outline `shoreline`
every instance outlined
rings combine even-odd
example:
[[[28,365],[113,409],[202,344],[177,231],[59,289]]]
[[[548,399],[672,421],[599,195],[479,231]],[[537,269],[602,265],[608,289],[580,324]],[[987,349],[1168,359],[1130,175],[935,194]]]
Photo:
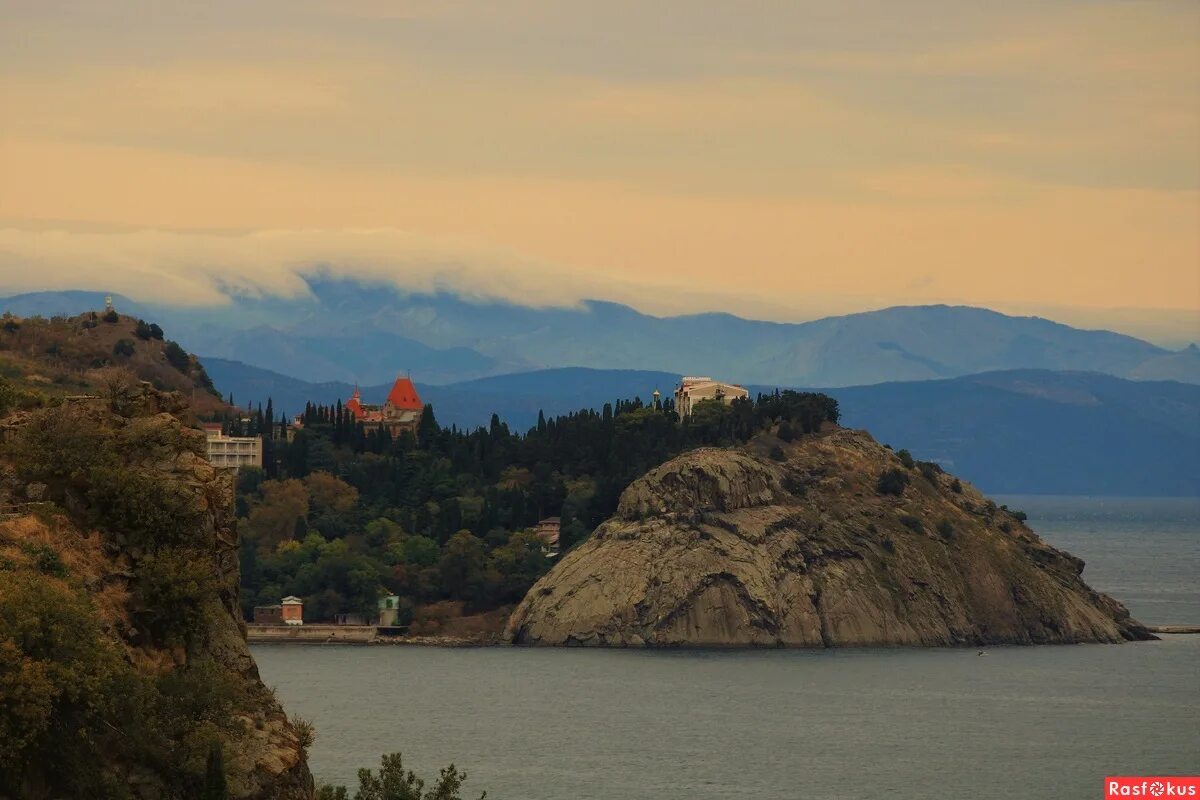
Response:
[[[405,646],[459,648],[480,647],[516,647],[499,633],[478,635],[469,637],[435,634],[413,635],[382,634],[372,626],[354,626],[317,624],[301,626],[258,626],[247,624],[247,643],[251,645],[265,644],[376,646]],[[1200,625],[1146,625],[1146,629],[1154,634],[1171,636],[1200,634]],[[1048,645],[1030,645],[1003,644],[999,645],[963,645],[959,647],[924,648],[917,649],[958,649],[1033,646],[1052,646]],[[753,650],[788,649],[768,647],[736,647],[715,649]],[[688,648],[651,646],[637,649],[656,650],[694,649]],[[564,649],[590,649],[585,647],[564,647]],[[852,648],[823,648],[828,649],[856,649]],[[874,647],[888,648],[887,644]],[[621,649],[617,648],[591,648],[596,649]]]
[[[291,626],[287,625],[266,625],[246,623],[246,640],[249,645],[260,644],[347,645],[465,647],[500,646],[507,645],[499,633],[466,637],[438,634],[422,634],[410,635],[393,632],[373,626],[358,625],[312,624]]]

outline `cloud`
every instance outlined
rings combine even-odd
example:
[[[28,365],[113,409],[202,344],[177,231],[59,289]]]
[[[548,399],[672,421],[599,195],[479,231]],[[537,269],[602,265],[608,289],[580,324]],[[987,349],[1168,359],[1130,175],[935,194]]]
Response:
[[[915,0],[900,15],[882,1],[762,3],[755,14],[724,4],[502,0],[486,6],[454,0],[276,0],[171,4],[148,16],[140,4],[113,0],[89,5],[16,4],[0,17],[0,203],[0,285],[7,289],[92,286],[195,303],[220,301],[222,287],[284,294],[305,290],[299,277],[311,269],[527,302],[561,304],[596,296],[663,313],[717,309],[787,320],[900,303],[964,302],[1018,310],[1023,306],[1200,308],[1200,154],[1194,42],[1200,16],[1184,4],[1108,1],[1054,5],[1025,0],[976,3]]]
[[[9,290],[70,289],[84,288],[111,291],[139,299],[186,305],[210,305],[224,302],[228,293],[293,297],[307,293],[305,277],[323,273],[362,280],[386,282],[417,293],[450,290],[468,297],[516,300],[529,305],[570,305],[581,299],[589,287],[586,281],[561,281],[561,269],[454,241],[431,238],[396,229],[299,230],[262,230],[240,233],[211,233],[152,230],[113,232],[82,232],[59,229],[31,230],[0,228],[0,277]],[[598,291],[612,289],[595,282],[589,288]]]

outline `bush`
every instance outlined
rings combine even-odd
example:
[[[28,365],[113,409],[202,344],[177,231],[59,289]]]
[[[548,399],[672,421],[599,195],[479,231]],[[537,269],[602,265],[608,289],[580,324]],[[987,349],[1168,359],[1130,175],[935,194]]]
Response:
[[[163,332],[161,327],[156,324],[146,322],[145,320],[138,319],[135,329],[135,334],[139,339],[146,340],[156,339],[163,340]]]
[[[909,482],[909,478],[907,474],[900,470],[892,468],[884,471],[879,477],[877,484],[877,490],[879,494],[898,496],[902,494]]]
[[[785,442],[792,442],[795,438],[795,434],[791,426],[788,422],[784,422],[779,425],[777,433],[779,439]]]
[[[56,577],[65,577],[67,571],[58,552],[50,546],[40,542],[23,542],[20,549],[29,557],[34,567],[41,572]]]
[[[316,730],[314,725],[304,718],[297,716],[292,716],[291,720],[292,726],[296,734],[300,747],[306,751],[315,743],[316,737]]]
[[[907,469],[913,469],[915,462],[910,452],[906,449],[900,449],[896,454],[903,466]]]
[[[782,447],[778,445],[773,445],[769,451],[769,457],[773,460],[781,462],[786,460],[787,456]]]
[[[1025,522],[1028,518],[1026,513],[1022,511],[1009,509],[1007,505],[1003,505],[999,508],[1013,518],[1021,522]]]
[[[101,318],[105,323],[114,324],[119,322],[119,316],[115,310],[110,310],[104,314]]]
[[[440,771],[438,780],[426,791],[425,782],[409,770],[404,770],[401,753],[382,756],[378,777],[369,769],[358,770],[359,787],[355,796],[356,800],[462,800],[462,787],[468,775],[457,770],[454,763]],[[317,788],[316,800],[345,800],[348,796],[346,788],[323,785]],[[486,799],[486,792],[480,795],[480,800]]]
[[[955,493],[960,495],[963,491],[963,487],[961,481],[956,477],[951,484],[951,490]]]
[[[918,533],[924,532],[924,525],[918,517],[908,514],[904,514],[899,517],[899,521],[907,528],[912,531]]]
[[[139,607],[135,617],[159,644],[167,645],[184,644],[197,632],[203,617],[203,601],[217,592],[218,586],[208,559],[201,553],[178,549],[173,549],[145,555],[137,562],[135,569],[134,591]]]
[[[919,470],[925,479],[931,482],[936,482],[936,477],[944,471],[937,463],[925,461],[921,461],[917,463]]]
[[[135,353],[135,345],[133,341],[128,339],[120,339],[114,344],[113,351],[114,356],[130,358]]]
[[[955,532],[953,525],[949,520],[943,519],[937,523],[937,530],[939,534],[943,539],[948,541],[954,538]]]

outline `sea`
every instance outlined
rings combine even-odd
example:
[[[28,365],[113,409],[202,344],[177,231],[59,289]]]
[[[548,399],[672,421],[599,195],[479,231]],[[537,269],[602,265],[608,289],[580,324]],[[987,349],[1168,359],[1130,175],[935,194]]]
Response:
[[[318,781],[356,788],[358,768],[378,766],[380,753],[403,752],[405,766],[428,780],[451,761],[468,774],[463,797],[496,800],[697,800],[879,798],[1102,798],[1105,776],[1200,774],[1200,635],[1166,635],[1159,641],[1133,644],[927,649],[758,650],[754,651],[383,647],[257,645],[252,648],[265,683],[275,686],[285,709],[317,726],[309,763]],[[1029,522],[1046,541],[1087,561],[1084,578],[1095,588],[1115,596],[1144,624],[1200,624],[1200,499],[1040,497],[997,498],[1029,515]]]

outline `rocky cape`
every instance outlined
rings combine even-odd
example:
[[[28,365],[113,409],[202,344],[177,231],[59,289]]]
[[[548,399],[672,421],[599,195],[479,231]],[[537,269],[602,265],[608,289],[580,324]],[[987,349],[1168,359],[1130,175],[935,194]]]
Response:
[[[9,753],[0,774],[22,797],[58,797],[74,772],[95,774],[94,797],[118,796],[152,800],[194,796],[197,787],[185,784],[188,775],[204,775],[204,751],[214,745],[223,748],[228,797],[244,800],[308,800],[314,793],[305,753],[312,731],[291,721],[259,678],[238,607],[239,566],[231,474],[214,469],[204,457],[204,435],[181,421],[187,406],[180,395],[113,380],[102,398],[86,398],[10,415],[0,423],[0,506],[0,580],[23,590],[0,594],[6,609],[19,608],[31,593],[57,601],[31,607],[30,618],[45,617],[25,630],[26,644],[0,636],[0,645],[23,659],[31,686],[46,691],[45,706],[4,721],[22,735],[27,749]],[[119,678],[97,684],[92,699],[83,704],[68,687],[44,682],[37,676],[64,674],[76,664],[98,665]],[[87,623],[63,631],[52,651],[37,643],[58,635],[45,611],[77,598]],[[62,728],[77,724],[88,729],[86,744],[64,741],[63,735],[85,738],[84,729],[64,735]],[[119,685],[144,694],[122,709]],[[51,763],[59,751],[75,752],[72,765]],[[213,695],[205,707],[190,686],[203,687]],[[176,609],[177,619],[163,617],[167,608]]]
[[[1093,590],[1081,579],[1083,561],[1044,543],[1020,518],[933,465],[912,464],[860,431],[833,428],[788,444],[767,433],[740,449],[697,448],[664,464],[632,483],[622,495],[617,513],[536,583],[510,617],[506,634],[516,644],[607,646],[932,646],[1116,642],[1156,638],[1117,601]],[[880,476],[892,471],[891,492],[881,491]]]

